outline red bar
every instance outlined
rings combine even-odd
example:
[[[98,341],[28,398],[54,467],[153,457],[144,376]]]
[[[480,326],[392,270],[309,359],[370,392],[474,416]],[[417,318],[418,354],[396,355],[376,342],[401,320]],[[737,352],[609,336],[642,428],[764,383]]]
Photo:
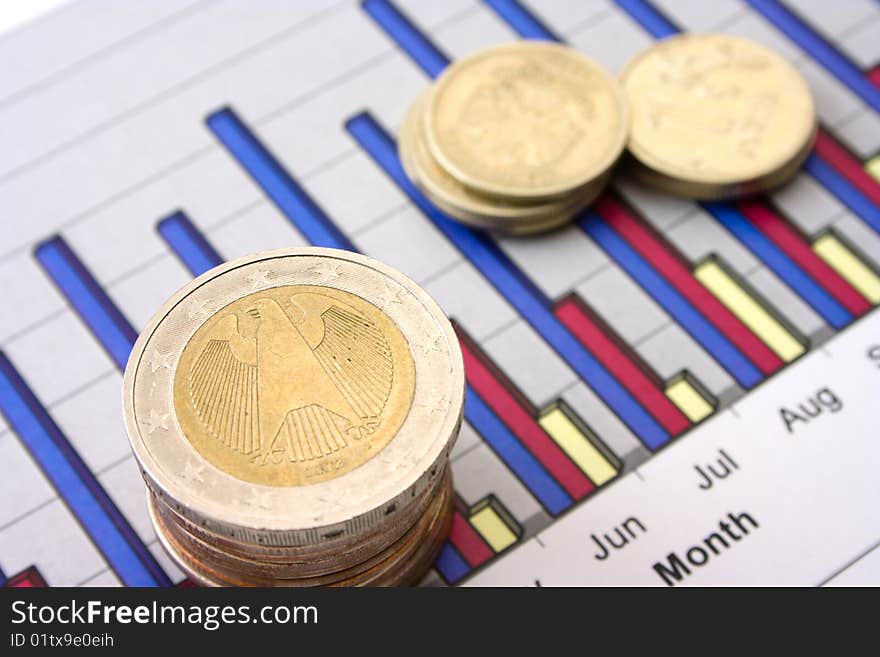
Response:
[[[875,67],[875,68],[868,72],[868,77],[871,82],[880,89],[880,66]]]
[[[617,202],[606,196],[596,202],[595,209],[615,231],[619,233],[637,252],[654,267],[723,334],[766,376],[783,367],[783,361],[762,341],[695,279],[689,269],[676,259],[662,242],[638,220]]]
[[[816,153],[848,180],[876,206],[880,207],[880,183],[869,174],[864,168],[863,163],[824,131],[819,130],[814,148]]]
[[[578,339],[647,410],[673,437],[689,428],[690,421],[666,396],[617,344],[592,320],[579,299],[568,297],[558,304],[555,310],[556,316]]]
[[[595,486],[546,433],[524,407],[511,393],[499,379],[499,375],[493,374],[479,356],[479,348],[461,331],[459,334],[464,360],[467,381],[484,401],[545,468],[575,500],[582,498],[594,490]]]
[[[449,539],[471,567],[478,567],[490,559],[494,554],[490,547],[463,516],[455,510]]]
[[[45,580],[39,571],[35,566],[32,566],[8,579],[5,585],[6,587],[21,588],[44,588],[48,586]]]
[[[827,291],[848,310],[856,315],[860,315],[871,309],[871,304],[843,278],[813,251],[797,232],[784,220],[762,203],[753,201],[739,203],[738,208],[746,218],[800,266],[822,287]]]

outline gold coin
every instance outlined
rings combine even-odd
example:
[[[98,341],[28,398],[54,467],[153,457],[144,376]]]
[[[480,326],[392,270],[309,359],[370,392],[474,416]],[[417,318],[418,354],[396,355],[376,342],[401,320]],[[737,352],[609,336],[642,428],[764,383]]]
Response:
[[[196,330],[183,349],[174,382],[174,413],[187,440],[213,465],[239,479],[272,486],[300,485],[333,479],[359,466],[382,449],[396,434],[409,410],[414,388],[414,366],[407,341],[388,316],[374,305],[353,294],[326,286],[285,285],[245,295],[219,310]]]
[[[620,79],[628,97],[632,116],[628,149],[640,166],[643,180],[668,190],[703,198],[717,198],[740,195],[773,186],[794,173],[809,151],[816,129],[814,106],[807,84],[797,70],[771,50],[744,38],[718,34],[687,34],[667,38],[634,58],[624,69]]]
[[[150,488],[163,503],[204,530],[246,543],[295,546],[331,542],[342,536],[355,537],[406,512],[412,500],[432,488],[434,474],[445,465],[462,419],[464,379],[460,348],[449,321],[427,293],[401,273],[368,257],[344,251],[308,247],[261,253],[224,264],[200,276],[174,295],[157,313],[136,342],[125,373],[124,403],[129,440]]]
[[[625,145],[629,119],[625,99],[616,80],[609,76],[599,65],[567,46],[545,42],[524,41],[488,49],[452,65],[439,79],[425,111],[424,130],[430,153],[451,176],[478,193],[524,202],[563,197],[603,174],[616,162]]]
[[[501,231],[507,228],[513,229],[521,224],[539,221],[569,213],[580,205],[581,198],[565,198],[558,200],[528,204],[509,202],[499,198],[488,198],[473,191],[443,169],[431,154],[426,143],[423,128],[423,117],[430,93],[428,89],[420,95],[409,108],[401,127],[399,138],[399,148],[404,169],[413,182],[419,187],[445,212],[466,223],[482,227],[490,224]]]

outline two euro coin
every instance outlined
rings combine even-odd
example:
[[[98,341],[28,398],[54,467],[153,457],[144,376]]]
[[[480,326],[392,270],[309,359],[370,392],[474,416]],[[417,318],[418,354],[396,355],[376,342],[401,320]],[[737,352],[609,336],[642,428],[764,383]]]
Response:
[[[171,298],[151,320],[134,347],[124,378],[124,403],[128,436],[146,483],[149,510],[160,541],[179,566],[197,583],[222,586],[402,585],[415,583],[427,572],[449,530],[453,500],[448,456],[457,436],[463,411],[464,379],[461,351],[449,321],[425,291],[393,268],[358,254],[328,249],[296,248],[257,254],[219,266],[196,279]]]

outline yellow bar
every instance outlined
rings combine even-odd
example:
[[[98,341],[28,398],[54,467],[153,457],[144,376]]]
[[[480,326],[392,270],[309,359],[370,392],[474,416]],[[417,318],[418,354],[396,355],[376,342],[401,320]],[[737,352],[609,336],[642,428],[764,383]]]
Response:
[[[497,554],[516,542],[517,536],[504,521],[492,506],[488,504],[470,516],[470,522],[478,532]]]
[[[766,343],[783,361],[788,362],[798,357],[805,351],[805,347],[777,320],[754,299],[725,271],[714,260],[707,260],[696,268],[694,275],[704,285],[735,315]]]
[[[831,233],[826,233],[817,239],[813,244],[813,250],[866,298],[873,304],[880,304],[880,277],[844,244]]]
[[[560,447],[582,470],[596,486],[600,486],[612,478],[617,474],[617,470],[614,466],[593,444],[565,413],[557,406],[539,418],[539,424],[553,439]]]
[[[880,154],[868,161],[865,167],[868,173],[880,182]]]
[[[670,383],[665,390],[667,396],[692,422],[696,423],[702,420],[713,412],[713,407],[703,396],[684,376]]]

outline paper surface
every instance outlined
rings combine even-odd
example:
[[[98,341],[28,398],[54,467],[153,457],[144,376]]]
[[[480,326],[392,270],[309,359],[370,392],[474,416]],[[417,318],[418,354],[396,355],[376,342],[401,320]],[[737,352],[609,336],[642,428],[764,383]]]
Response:
[[[875,310],[880,254],[880,101],[880,6],[866,0],[826,3],[717,2],[469,2],[400,2],[194,2],[72,3],[0,37],[0,195],[3,211],[0,263],[0,565],[9,583],[39,585],[177,584],[183,578],[159,547],[146,513],[143,485],[126,441],[121,414],[121,374],[131,339],[166,298],[212,260],[199,236],[225,260],[257,250],[304,244],[351,245],[402,270],[429,290],[461,329],[469,363],[466,420],[452,459],[462,518],[428,583],[514,585],[595,584],[759,584],[877,583],[880,533],[876,400],[880,391],[880,317]],[[617,180],[604,203],[562,231],[527,239],[494,239],[460,228],[429,207],[400,178],[392,138],[408,105],[447,61],[494,43],[552,32],[615,71],[654,39],[675,29],[724,31],[752,37],[791,59],[811,84],[822,126],[816,152],[792,184],[756,202],[789,237],[776,243],[733,206],[703,207]],[[274,181],[252,175],[265,156],[230,147],[224,136],[254,136],[287,171]]]

